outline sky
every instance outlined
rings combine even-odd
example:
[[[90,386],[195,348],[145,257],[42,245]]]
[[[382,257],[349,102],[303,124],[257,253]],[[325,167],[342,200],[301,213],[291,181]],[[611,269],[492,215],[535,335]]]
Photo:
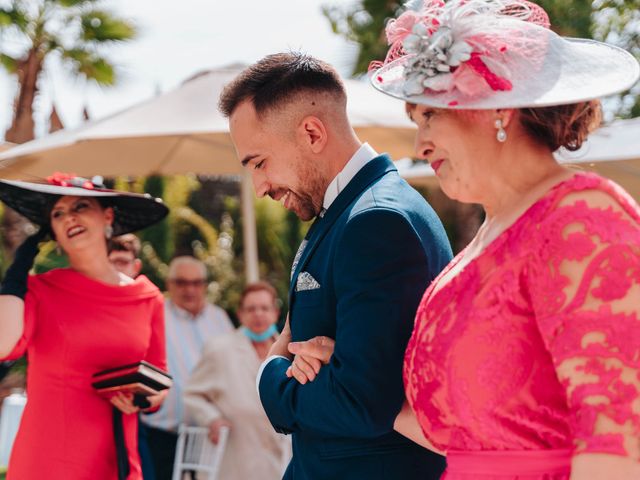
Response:
[[[289,50],[301,50],[332,63],[342,75],[349,76],[358,47],[333,33],[329,22],[321,12],[322,5],[348,5],[352,0],[104,0],[103,6],[135,23],[140,31],[136,40],[110,49],[109,56],[119,67],[120,80],[117,86],[105,88],[72,79],[60,66],[49,69],[42,83],[42,93],[36,104],[37,136],[46,133],[46,120],[53,101],[65,127],[72,128],[82,122],[82,110],[86,106],[92,119],[97,119],[176,87],[185,79],[199,71],[235,63],[251,63],[270,53]],[[0,137],[10,124],[15,88],[14,81],[2,70],[0,76]]]

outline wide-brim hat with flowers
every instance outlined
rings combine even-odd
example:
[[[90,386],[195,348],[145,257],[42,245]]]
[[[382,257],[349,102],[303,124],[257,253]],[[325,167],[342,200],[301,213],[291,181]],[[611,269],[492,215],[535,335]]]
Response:
[[[627,90],[635,84],[640,74],[639,62],[629,53],[612,45],[592,40],[561,37],[549,29],[548,16],[540,6],[521,0],[419,0],[406,3],[406,11],[387,25],[386,34],[391,46],[384,62],[373,62],[370,68],[372,85],[380,91],[411,103],[423,104],[439,108],[485,109],[539,107],[568,104],[590,100]]]
[[[155,198],[148,194],[138,194],[108,189],[103,186],[101,177],[95,177],[88,179],[69,174],[56,173],[46,179],[48,183],[36,183],[20,181],[0,180],[0,200],[37,225],[44,226],[50,223],[49,214],[50,210],[57,199],[63,196],[82,196],[99,198],[102,204],[112,207],[114,211],[113,234],[115,236],[140,230],[162,220],[169,212],[168,208],[163,204],[161,199]]]

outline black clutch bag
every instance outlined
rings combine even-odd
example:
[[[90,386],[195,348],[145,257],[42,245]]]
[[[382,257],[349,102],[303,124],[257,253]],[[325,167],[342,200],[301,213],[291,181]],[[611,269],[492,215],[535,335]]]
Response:
[[[109,397],[113,396],[118,392],[131,393],[145,397],[156,394],[163,390],[170,388],[172,384],[172,378],[168,373],[145,361],[141,361],[134,364],[129,364],[95,373],[92,377],[92,386],[102,395]]]

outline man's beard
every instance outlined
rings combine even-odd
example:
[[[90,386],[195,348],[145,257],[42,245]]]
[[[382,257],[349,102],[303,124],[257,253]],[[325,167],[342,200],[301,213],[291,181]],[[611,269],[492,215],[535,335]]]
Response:
[[[289,194],[293,196],[293,200],[292,209],[297,216],[303,221],[307,221],[313,219],[320,213],[321,207],[315,206],[311,197],[312,196],[306,195],[300,196],[292,192]]]
[[[322,204],[328,183],[325,183],[316,170],[308,172],[304,172],[300,177],[305,179],[305,183],[300,185],[295,191],[287,189],[285,193],[288,192],[289,198],[286,203],[289,203],[289,210],[293,211],[302,221],[308,221],[318,216],[322,208]],[[272,198],[277,197],[278,190],[282,192],[283,188],[268,193]]]

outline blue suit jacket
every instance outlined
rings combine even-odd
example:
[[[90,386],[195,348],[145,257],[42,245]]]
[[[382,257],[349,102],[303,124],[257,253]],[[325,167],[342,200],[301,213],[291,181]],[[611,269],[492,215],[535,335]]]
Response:
[[[274,428],[283,433],[293,433],[293,459],[285,474],[285,479],[421,479],[438,479],[444,467],[444,459],[420,447],[393,431],[393,423],[405,398],[402,377],[404,352],[413,328],[415,312],[425,288],[451,259],[451,249],[441,222],[426,201],[401,178],[389,158],[383,154],[367,163],[338,196],[322,218],[316,220],[307,234],[308,242],[293,273],[290,290],[290,323],[293,341],[300,341],[319,336],[327,336],[336,339],[334,354],[329,364],[323,367],[314,381],[303,385],[284,374],[291,362],[279,358],[267,363],[259,383],[261,401]],[[320,287],[296,292],[296,283],[301,271],[310,274]]]

